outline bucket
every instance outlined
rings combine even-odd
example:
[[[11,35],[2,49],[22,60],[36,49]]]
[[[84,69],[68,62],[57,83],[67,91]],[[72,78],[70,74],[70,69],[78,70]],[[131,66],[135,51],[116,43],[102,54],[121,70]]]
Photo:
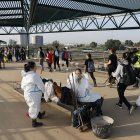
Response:
[[[101,116],[99,117],[95,117],[91,118],[91,122],[92,130],[95,135],[100,138],[108,138],[110,136],[113,123],[114,123],[114,121],[111,117],[105,116]]]

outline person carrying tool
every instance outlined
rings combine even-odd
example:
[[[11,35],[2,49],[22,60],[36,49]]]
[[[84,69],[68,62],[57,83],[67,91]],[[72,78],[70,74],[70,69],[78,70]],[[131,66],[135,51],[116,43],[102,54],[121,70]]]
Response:
[[[101,108],[103,101],[103,97],[99,94],[95,93],[91,93],[93,92],[91,91],[88,79],[83,75],[81,69],[77,68],[74,72],[70,74],[67,80],[67,87],[71,89],[72,89],[75,94],[78,101],[80,103],[91,106],[92,108],[96,110],[96,116],[102,115],[102,111]]]

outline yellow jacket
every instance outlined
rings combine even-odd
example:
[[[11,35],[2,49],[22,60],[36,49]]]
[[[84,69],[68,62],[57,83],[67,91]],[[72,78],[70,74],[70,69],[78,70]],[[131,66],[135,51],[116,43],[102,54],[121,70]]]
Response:
[[[140,53],[136,53],[136,54],[138,58],[137,62],[134,64],[134,68],[140,68]]]

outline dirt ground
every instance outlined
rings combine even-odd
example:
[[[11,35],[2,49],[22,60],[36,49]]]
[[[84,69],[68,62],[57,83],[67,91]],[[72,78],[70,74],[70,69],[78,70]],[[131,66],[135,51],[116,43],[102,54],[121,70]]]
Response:
[[[70,112],[58,106],[53,103],[43,103],[42,105],[44,110],[46,110],[47,116],[46,118],[42,120],[44,126],[40,128],[31,128],[31,121],[25,114],[28,108],[24,100],[24,98],[13,89],[13,82],[17,81],[21,81],[20,73],[23,68],[24,63],[11,63],[6,65],[6,69],[0,70],[0,129],[0,140],[92,140],[96,140],[100,139],[93,134],[92,130],[88,130],[84,132],[80,132],[79,130],[72,127],[71,122]],[[99,93],[104,97],[103,110],[103,114],[111,117],[114,119],[114,123],[111,136],[108,138],[111,140],[125,140],[129,139],[140,140],[140,109],[135,110],[131,116],[128,113],[127,109],[123,104],[123,109],[118,109],[115,105],[118,99],[118,97],[115,84],[112,88],[106,87],[102,84],[106,81],[106,74],[104,73],[94,72],[97,79],[98,87],[93,87],[93,91]],[[66,79],[70,72],[71,72],[76,68],[71,66],[68,72],[63,68],[61,72],[56,71],[56,72],[49,73],[46,67],[41,77],[50,78],[59,83],[60,82],[62,83],[62,87],[66,85]],[[134,89],[133,87],[129,87],[125,94],[130,102],[134,103],[136,99],[140,92],[140,89]],[[38,73],[40,72],[38,68]],[[92,80],[91,83],[92,85]]]

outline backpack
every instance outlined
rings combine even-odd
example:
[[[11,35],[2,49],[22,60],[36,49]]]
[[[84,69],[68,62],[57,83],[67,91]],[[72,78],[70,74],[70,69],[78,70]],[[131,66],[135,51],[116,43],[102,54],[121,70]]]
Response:
[[[66,87],[62,87],[62,90],[60,102],[67,105],[73,105],[73,97],[72,99],[73,95],[71,94],[74,94],[70,91],[72,90]]]
[[[64,56],[64,50],[61,55],[61,59],[64,60],[65,59]]]
[[[40,58],[44,58],[45,55],[44,55],[43,51],[40,51]]]
[[[95,68],[94,63],[93,61],[88,61],[87,71],[90,72],[95,72]]]
[[[131,85],[133,85],[136,81],[136,75],[131,65],[123,65],[122,63],[123,67],[123,75],[120,79],[120,83],[123,83],[128,86]]]

